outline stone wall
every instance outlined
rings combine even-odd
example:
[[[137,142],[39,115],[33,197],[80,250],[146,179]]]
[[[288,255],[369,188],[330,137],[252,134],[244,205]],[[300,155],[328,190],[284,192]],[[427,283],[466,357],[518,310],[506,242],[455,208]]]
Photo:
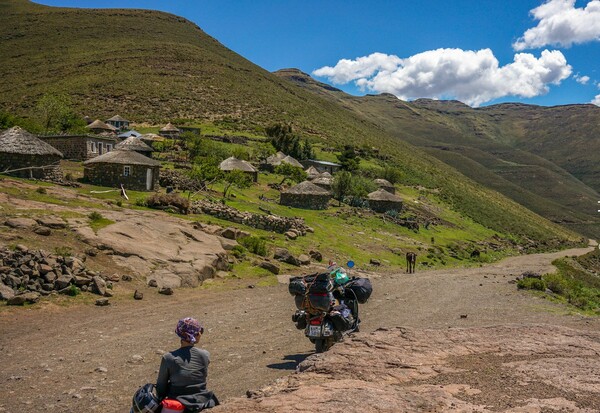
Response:
[[[376,212],[384,213],[388,211],[394,210],[400,212],[402,209],[402,202],[387,201],[379,200],[368,200],[369,208]]]
[[[332,197],[329,195],[297,194],[291,193],[281,193],[280,198],[280,204],[282,205],[305,209],[322,210],[327,209],[329,201]]]
[[[79,135],[81,136],[43,136],[39,138],[63,153],[65,159],[81,161],[91,159],[101,154],[108,152],[106,149],[106,145],[111,145],[111,150],[115,147],[116,141],[109,138],[104,138]],[[96,151],[92,152],[90,147],[92,142],[96,144]],[[100,142],[103,146],[103,149],[101,153],[98,149]]]
[[[34,155],[16,154],[0,152],[0,174],[5,171],[30,167],[37,167],[48,166],[47,168],[41,169],[26,169],[10,173],[9,175],[24,178],[28,178],[48,180],[62,179],[62,172],[59,166],[60,158],[58,155]]]
[[[191,213],[203,213],[214,216],[218,218],[246,225],[254,228],[281,233],[285,233],[291,230],[294,230],[301,235],[305,235],[306,233],[311,231],[302,218],[290,218],[273,215],[256,214],[249,212],[243,212],[231,207],[221,204],[205,201],[196,201],[192,204]]]
[[[120,164],[98,163],[94,163],[85,166],[84,173],[84,178],[94,185],[118,188],[122,183],[127,190],[146,191],[146,172],[148,168],[153,170],[151,191],[157,188],[159,170],[159,166],[130,165],[130,176],[124,176],[124,168],[126,165]]]

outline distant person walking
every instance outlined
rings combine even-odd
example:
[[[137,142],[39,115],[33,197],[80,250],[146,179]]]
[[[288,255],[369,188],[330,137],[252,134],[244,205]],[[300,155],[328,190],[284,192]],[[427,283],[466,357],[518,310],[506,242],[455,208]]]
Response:
[[[219,401],[213,393],[206,388],[206,384],[209,361],[209,353],[203,349],[195,347],[204,331],[203,327],[195,318],[187,317],[179,321],[175,331],[180,340],[181,345],[179,349],[166,353],[162,358],[157,380],[156,391],[158,398],[163,401],[163,412],[167,409],[174,411],[182,411],[181,404],[187,413],[193,413],[219,405]]]

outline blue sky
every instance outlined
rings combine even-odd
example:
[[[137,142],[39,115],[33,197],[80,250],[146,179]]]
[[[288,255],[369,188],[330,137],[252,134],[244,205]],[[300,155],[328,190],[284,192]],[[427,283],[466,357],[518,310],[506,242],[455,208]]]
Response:
[[[158,9],[186,17],[226,46],[267,70],[295,67],[352,94],[390,92],[405,100],[425,97],[460,100],[475,106],[511,101],[545,105],[595,102],[600,105],[600,0],[494,0],[410,1],[306,0],[302,1],[272,0],[173,0],[169,1],[143,0],[42,0],[42,4],[73,7],[118,7]]]

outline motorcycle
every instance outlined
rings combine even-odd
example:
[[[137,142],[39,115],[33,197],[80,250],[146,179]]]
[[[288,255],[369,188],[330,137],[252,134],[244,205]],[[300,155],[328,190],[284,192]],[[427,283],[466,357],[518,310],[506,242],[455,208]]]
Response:
[[[334,343],[342,341],[344,336],[354,332],[358,332],[360,323],[358,303],[365,303],[372,290],[368,279],[348,278],[345,272],[340,268],[325,273],[308,275],[303,277],[295,277],[291,279],[289,289],[291,294],[295,296],[297,310],[291,318],[298,329],[303,330],[305,335],[315,346],[315,352],[320,353],[329,350]],[[368,284],[369,291],[365,294],[362,288],[365,280]],[[357,283],[361,285],[357,291]]]

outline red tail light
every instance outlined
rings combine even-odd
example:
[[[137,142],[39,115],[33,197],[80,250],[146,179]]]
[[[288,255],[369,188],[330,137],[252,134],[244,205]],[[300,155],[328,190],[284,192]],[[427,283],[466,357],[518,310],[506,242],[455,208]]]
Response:
[[[310,325],[321,325],[321,320],[317,318],[315,319],[310,320]]]

